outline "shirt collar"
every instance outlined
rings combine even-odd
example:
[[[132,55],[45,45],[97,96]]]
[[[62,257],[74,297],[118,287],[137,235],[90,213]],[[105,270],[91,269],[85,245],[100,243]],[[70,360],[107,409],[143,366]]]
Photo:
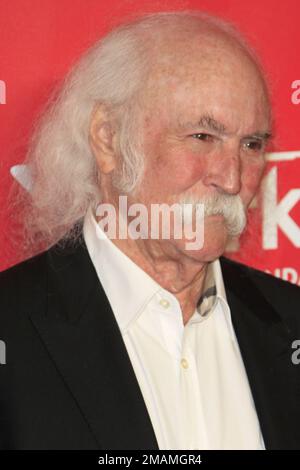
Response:
[[[222,308],[230,335],[232,340],[236,342],[236,337],[232,323],[231,314],[226,295],[220,261],[218,259],[208,264],[207,271],[203,287],[203,293],[199,299],[196,311],[189,321],[194,322],[198,322],[209,317],[213,312],[218,302],[220,303]]]
[[[113,311],[121,331],[125,332],[133,322],[156,295],[177,301],[174,295],[164,289],[152,278],[119,249],[105,234],[97,223],[91,207],[85,216],[83,232],[88,251],[96,271]],[[220,263],[218,259],[208,264],[202,295],[198,302],[196,311],[188,323],[193,323],[205,320],[212,313],[217,302],[221,302],[231,336],[235,338],[230,311],[227,301]]]

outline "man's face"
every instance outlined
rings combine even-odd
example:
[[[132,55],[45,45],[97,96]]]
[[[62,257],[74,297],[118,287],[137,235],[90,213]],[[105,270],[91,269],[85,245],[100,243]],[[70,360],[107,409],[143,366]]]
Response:
[[[264,154],[265,141],[263,136],[269,131],[269,113],[268,104],[262,81],[255,67],[249,59],[238,50],[207,44],[204,57],[200,46],[201,42],[195,38],[194,43],[189,42],[188,53],[177,54],[177,61],[167,60],[154,71],[146,87],[143,127],[144,139],[144,153],[146,157],[146,167],[142,182],[133,194],[133,200],[143,203],[148,206],[152,203],[163,203],[172,204],[185,196],[193,196],[197,199],[214,194],[239,195],[245,208],[248,207],[258,188],[265,165]],[[210,216],[205,219],[204,246],[201,253],[189,253],[190,256],[213,258],[220,255],[224,251],[228,236],[223,216]],[[184,249],[181,241],[173,240],[179,250]]]

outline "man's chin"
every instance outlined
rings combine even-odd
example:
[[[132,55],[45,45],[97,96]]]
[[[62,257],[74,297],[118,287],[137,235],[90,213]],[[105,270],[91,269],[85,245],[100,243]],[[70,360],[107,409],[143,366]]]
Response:
[[[181,252],[185,256],[199,262],[209,262],[214,260],[220,257],[224,253],[229,240],[227,231],[224,226],[224,229],[220,231],[212,233],[204,233],[204,237],[201,243],[197,242],[197,240],[185,238],[181,240],[172,240],[172,244],[176,246],[177,251]]]

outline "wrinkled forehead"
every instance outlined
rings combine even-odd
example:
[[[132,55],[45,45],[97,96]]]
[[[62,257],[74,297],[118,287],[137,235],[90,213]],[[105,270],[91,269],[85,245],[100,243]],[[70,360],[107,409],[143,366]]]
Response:
[[[175,34],[171,37],[166,38],[154,47],[151,56],[151,70],[144,86],[144,94],[150,107],[159,105],[166,109],[172,104],[177,107],[180,102],[188,99],[190,104],[197,106],[197,102],[201,103],[201,98],[210,101],[218,100],[225,106],[238,106],[238,102],[244,101],[253,112],[259,111],[270,116],[270,106],[268,89],[261,69],[248,51],[235,40],[223,34],[205,34],[201,33],[193,34]]]

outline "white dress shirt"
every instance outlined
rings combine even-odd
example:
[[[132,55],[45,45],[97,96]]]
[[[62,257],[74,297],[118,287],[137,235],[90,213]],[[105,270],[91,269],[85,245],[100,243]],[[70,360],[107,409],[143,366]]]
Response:
[[[84,223],[84,236],[88,251],[116,319],[144,399],[160,449],[194,450],[215,449],[265,449],[254,404],[240,351],[231,320],[231,314],[226,298],[219,259],[210,264],[207,277],[215,286],[214,295],[203,299],[201,305],[203,316],[197,308],[189,321],[184,325],[180,304],[174,295],[163,288],[128,257],[108,239],[98,225],[91,210],[87,213]]]

